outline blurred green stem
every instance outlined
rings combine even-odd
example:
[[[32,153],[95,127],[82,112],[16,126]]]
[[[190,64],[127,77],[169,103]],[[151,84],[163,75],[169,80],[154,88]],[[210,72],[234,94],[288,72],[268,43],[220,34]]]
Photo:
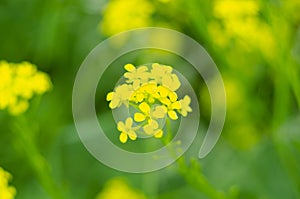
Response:
[[[182,156],[177,160],[178,168],[180,173],[189,184],[207,196],[211,199],[222,199],[231,198],[227,196],[223,192],[219,191],[213,186],[210,184],[203,174],[201,170],[199,162],[195,159],[191,159],[190,165],[186,162],[185,158]],[[171,120],[168,117],[166,120],[166,127],[167,135],[165,135],[163,141],[166,146],[171,140],[172,138]],[[174,156],[176,156],[176,149],[170,149],[170,154]]]
[[[47,161],[40,152],[34,140],[34,130],[29,125],[29,120],[22,116],[17,117],[13,126],[13,130],[15,134],[17,144],[21,146],[23,150],[25,156],[29,161],[32,168],[37,176],[38,179],[44,188],[52,198],[57,199],[64,199],[62,192],[57,185],[55,181],[52,176],[50,167]]]

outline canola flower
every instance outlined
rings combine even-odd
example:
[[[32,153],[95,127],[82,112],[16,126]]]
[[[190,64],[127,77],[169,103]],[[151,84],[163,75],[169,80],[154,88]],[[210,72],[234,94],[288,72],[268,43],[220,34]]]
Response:
[[[0,110],[7,109],[10,114],[14,116],[19,115],[25,112],[29,107],[29,100],[35,96],[33,95],[40,95],[48,91],[51,87],[51,82],[49,77],[46,73],[38,71],[35,65],[28,62],[24,62],[16,64],[14,63],[9,63],[5,61],[0,61]]]
[[[128,108],[133,107],[135,110],[133,117],[129,117],[124,121],[118,121],[117,128],[120,132],[119,139],[121,143],[126,143],[128,139],[135,140],[137,139],[137,135],[141,132],[150,137],[161,138],[163,135],[163,127],[161,127],[161,121],[165,120],[169,118],[172,120],[177,120],[179,115],[186,117],[190,111],[192,113],[192,108],[190,107],[191,99],[188,95],[184,95],[183,99],[179,99],[176,91],[180,88],[181,83],[178,77],[174,72],[172,67],[156,63],[153,63],[151,67],[144,66],[136,67],[131,64],[126,64],[123,68],[127,71],[124,73],[125,83],[117,86],[114,91],[108,93],[106,97],[107,101],[109,101],[109,108],[114,109],[124,105]]]
[[[146,199],[145,195],[129,186],[124,180],[119,178],[115,178],[107,182],[104,188],[96,197],[96,199]]]
[[[258,1],[248,0],[239,1],[237,0],[215,0],[213,7],[213,15],[217,20],[212,21],[209,25],[208,29],[215,43],[223,47],[230,46],[232,41],[236,41],[240,45],[249,50],[254,49],[258,49],[265,57],[270,58],[274,57],[274,52],[276,43],[275,39],[273,35],[271,26],[261,19],[259,12],[261,11],[261,6]]]
[[[110,36],[130,29],[151,26],[152,22],[152,15],[154,12],[154,7],[150,1],[144,0],[111,0],[108,4],[103,14],[103,18],[99,26],[101,31],[106,35]]]
[[[11,180],[12,176],[2,168],[0,166],[0,198],[3,199],[13,199],[15,197],[16,193],[16,189],[13,187],[8,185],[9,181]]]

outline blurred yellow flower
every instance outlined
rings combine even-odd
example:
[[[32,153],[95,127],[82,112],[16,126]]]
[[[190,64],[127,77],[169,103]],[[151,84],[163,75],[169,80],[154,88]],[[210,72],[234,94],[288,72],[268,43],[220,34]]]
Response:
[[[123,67],[127,72],[124,73],[125,83],[118,85],[115,91],[108,93],[106,97],[107,101],[110,101],[109,106],[112,109],[119,108],[123,103],[127,108],[132,107],[136,109],[133,115],[133,118],[129,117],[127,118],[125,123],[121,121],[118,124],[117,128],[121,133],[118,139],[123,143],[127,143],[128,137],[132,140],[136,140],[138,130],[143,129],[144,133],[155,137],[156,138],[161,138],[163,134],[163,129],[159,126],[157,120],[169,118],[173,120],[178,120],[178,113],[185,117],[189,114],[187,113],[193,111],[189,105],[192,100],[186,95],[183,99],[179,100],[175,90],[179,89],[181,84],[177,75],[173,73],[173,67],[155,63],[152,64],[150,69],[146,66],[135,67],[133,64],[127,64]],[[134,127],[133,127],[133,121],[140,123]]]
[[[9,182],[11,178],[11,175],[0,167],[0,198],[3,199],[13,199],[16,194],[16,189],[13,187],[8,185]]]
[[[213,10],[213,15],[217,20],[210,23],[208,28],[211,35],[215,43],[223,47],[230,45],[232,41],[238,39],[237,43],[242,45],[247,49],[256,49],[260,50],[263,55],[267,58],[271,58],[274,56],[275,44],[275,39],[272,33],[271,26],[262,20],[259,15],[260,8],[261,6],[258,1],[248,0],[239,1],[237,0],[215,0]]]
[[[99,25],[101,32],[108,36],[110,36],[130,29],[144,27],[151,26],[152,22],[151,18],[154,11],[154,7],[149,1],[145,0],[111,0],[108,4],[103,14],[103,18]]]
[[[35,65],[27,62],[19,63],[20,64],[9,63],[5,61],[0,61],[0,110],[8,109],[9,113],[12,115],[18,115],[24,113],[28,109],[29,105],[29,100],[36,94],[40,95],[51,89],[52,84],[49,76],[45,73],[38,71]]]
[[[107,182],[102,191],[97,195],[96,199],[146,199],[146,196],[142,193],[134,189],[127,184],[124,180],[117,178],[115,179],[113,179]]]
[[[250,0],[242,0],[244,1],[236,0],[218,0],[214,8],[214,13],[216,17],[225,19],[230,18],[243,17],[256,15],[257,14],[259,10],[259,6],[256,1]]]

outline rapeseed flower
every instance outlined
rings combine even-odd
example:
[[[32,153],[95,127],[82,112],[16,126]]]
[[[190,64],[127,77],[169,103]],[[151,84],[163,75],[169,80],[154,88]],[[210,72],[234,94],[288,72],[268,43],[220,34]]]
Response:
[[[185,117],[187,116],[188,112],[192,112],[192,108],[190,107],[191,99],[187,94],[183,99],[179,101],[180,105],[180,113]]]
[[[160,121],[170,118],[172,120],[178,120],[178,113],[185,117],[193,110],[190,108],[191,98],[186,95],[183,99],[179,99],[176,90],[178,90],[181,84],[179,78],[174,72],[172,67],[155,63],[150,68],[146,66],[135,67],[133,64],[126,64],[123,68],[127,71],[124,73],[125,83],[118,85],[114,91],[108,93],[106,97],[107,101],[110,101],[109,106],[112,109],[118,108],[124,104],[127,108],[132,107],[136,109],[132,117],[128,117],[125,122],[121,121],[118,122],[117,129],[121,132],[118,139],[123,143],[127,143],[128,137],[132,140],[136,140],[139,133],[143,133],[160,139],[163,135],[163,127],[159,126],[159,123],[164,123]]]
[[[103,18],[99,26],[102,33],[109,36],[128,30],[135,28],[138,28],[151,26],[152,22],[152,15],[154,12],[154,8],[153,4],[149,1],[145,0],[113,0],[108,3],[106,8],[103,14]]]
[[[116,179],[112,179],[106,183],[103,190],[97,195],[96,199],[146,199],[145,195],[137,190],[133,189],[132,187],[128,185],[125,180],[118,178],[114,178]]]
[[[274,55],[275,45],[276,41],[272,33],[272,29],[270,25],[263,20],[260,15],[261,6],[258,1],[248,0],[239,1],[237,0],[215,0],[213,8],[213,16],[217,19],[210,23],[208,28],[210,33],[212,36],[215,43],[223,47],[227,47],[230,46],[232,41],[236,41],[238,45],[242,45],[246,49],[251,50],[256,49],[260,51],[266,58],[272,58]]]
[[[8,184],[11,179],[12,178],[10,174],[0,167],[0,198],[3,199],[13,199],[16,194],[16,189],[13,187],[8,185]]]
[[[132,140],[136,140],[137,136],[135,132],[135,128],[132,127],[133,123],[132,117],[131,119],[130,117],[126,119],[125,123],[121,121],[119,122],[118,123],[117,127],[118,129],[121,133],[119,137],[119,138],[122,143],[126,143],[128,138],[128,137]]]
[[[46,73],[38,71],[35,65],[28,62],[24,62],[17,64],[13,63],[9,63],[5,61],[0,61],[0,110],[7,109],[11,115],[19,115],[25,112],[29,107],[29,100],[35,96],[33,95],[40,95],[50,90],[52,86],[51,81],[49,77]]]

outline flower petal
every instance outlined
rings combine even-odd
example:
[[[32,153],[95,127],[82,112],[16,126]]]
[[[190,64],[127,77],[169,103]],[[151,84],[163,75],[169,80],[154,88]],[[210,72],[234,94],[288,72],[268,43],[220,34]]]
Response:
[[[143,73],[147,71],[148,69],[148,67],[146,66],[140,66],[137,70],[138,73]]]
[[[122,132],[119,136],[119,138],[120,142],[125,143],[127,142],[128,137],[126,133]]]
[[[131,64],[127,64],[124,66],[125,70],[130,71],[134,70],[135,69],[136,69],[134,65]]]
[[[125,131],[125,124],[121,121],[119,121],[117,125],[117,129],[122,132],[123,131]]]
[[[154,130],[158,128],[159,126],[157,121],[155,120],[151,120],[151,122],[149,124],[150,127]]]
[[[109,105],[110,108],[113,109],[119,106],[120,104],[120,99],[118,98],[113,98]]]
[[[175,102],[178,98],[176,93],[174,92],[169,92],[169,95],[168,93],[169,99],[172,101],[170,102]]]
[[[181,109],[181,105],[179,101],[177,101],[171,104],[171,106],[172,109],[178,109],[176,110]]]
[[[143,128],[143,129],[146,135],[147,134],[148,135],[152,135],[154,133],[153,130],[150,126],[151,125],[145,125]]]
[[[135,132],[132,130],[131,129],[128,133],[129,138],[132,140],[136,140],[137,136]]]
[[[126,128],[131,129],[132,128],[133,120],[131,117],[128,117],[126,120],[125,124]]]
[[[146,116],[144,114],[140,113],[135,113],[134,116],[134,120],[137,122],[141,122],[145,120],[146,118]]]
[[[168,116],[173,120],[177,120],[178,118],[177,113],[175,111],[171,110],[172,111],[168,111]]]
[[[143,113],[147,113],[147,115],[150,111],[150,107],[146,102],[142,102],[139,106],[139,108]]]
[[[152,115],[153,116],[156,118],[164,118],[164,117],[166,113],[166,108],[163,106],[157,106],[153,112]]]
[[[172,103],[171,102],[169,99],[165,98],[160,98],[160,100],[159,98],[160,102],[168,106]]]
[[[154,135],[155,138],[161,138],[163,135],[163,131],[161,129],[157,131]]]
[[[169,90],[169,89],[164,86],[159,86],[157,89],[160,94],[161,97],[163,98],[167,97],[170,91]]]
[[[111,101],[113,99],[114,93],[115,92],[109,92],[106,97],[107,102],[108,101]]]

